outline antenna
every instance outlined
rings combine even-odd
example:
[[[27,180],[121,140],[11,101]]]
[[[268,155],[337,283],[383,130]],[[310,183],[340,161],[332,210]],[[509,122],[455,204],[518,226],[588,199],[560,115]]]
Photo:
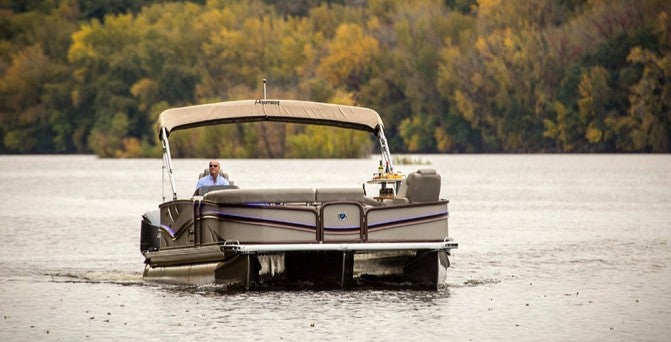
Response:
[[[266,80],[264,77],[263,82],[263,99],[265,100],[267,99],[266,88]]]
[[[268,104],[269,105],[279,105],[281,101],[277,100],[267,100],[266,80],[264,77],[263,82],[263,98],[255,101],[255,104],[260,104],[264,105]]]

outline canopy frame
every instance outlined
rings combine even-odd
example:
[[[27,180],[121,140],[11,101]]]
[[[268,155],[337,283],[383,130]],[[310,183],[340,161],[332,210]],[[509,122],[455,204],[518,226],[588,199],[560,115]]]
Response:
[[[293,123],[321,125],[366,131],[374,134],[378,138],[383,164],[388,163],[392,172],[394,168],[386,137],[383,130],[384,126],[378,112],[364,107],[348,106],[306,101],[288,100],[275,100],[261,99],[223,102],[167,109],[159,115],[158,130],[163,149],[163,187],[165,187],[165,171],[167,170],[172,192],[172,199],[176,201],[177,197],[171,154],[168,139],[170,133],[174,131],[198,127],[225,124],[267,121]],[[163,189],[163,202],[167,198]]]

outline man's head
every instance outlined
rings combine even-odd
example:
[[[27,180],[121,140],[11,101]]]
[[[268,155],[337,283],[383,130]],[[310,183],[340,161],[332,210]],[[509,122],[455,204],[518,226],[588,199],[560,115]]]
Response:
[[[216,177],[219,173],[220,169],[220,165],[218,161],[213,160],[209,162],[209,172],[211,176]]]

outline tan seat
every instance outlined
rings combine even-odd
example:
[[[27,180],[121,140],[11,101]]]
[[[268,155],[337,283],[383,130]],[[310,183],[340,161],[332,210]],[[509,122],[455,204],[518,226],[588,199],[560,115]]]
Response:
[[[362,202],[364,199],[364,193],[363,188],[319,188],[315,190],[315,196],[316,202],[320,202],[343,201],[351,201]]]
[[[419,169],[419,170],[408,175],[403,181],[400,186],[397,194],[393,201],[395,203],[412,203],[438,201],[440,196],[441,180],[435,169]]]
[[[230,185],[234,185],[233,184],[230,180],[228,174],[220,170],[219,174],[227,180],[228,180]],[[205,168],[203,172],[199,174],[198,179],[199,180],[207,175],[209,175],[209,170]]]
[[[288,189],[238,189],[220,190],[209,192],[204,195],[204,199],[220,203],[231,203],[235,204],[246,203],[253,203],[257,204],[264,203],[305,203],[307,204],[315,202],[315,192],[313,189],[293,188]]]
[[[234,184],[229,178],[228,174],[220,170],[219,175],[220,175],[229,181],[229,185],[219,185],[203,186],[194,190],[193,196],[203,196],[210,191],[226,189],[238,189],[239,187],[234,185]],[[198,180],[199,180],[209,174],[209,170],[204,168],[204,171],[198,175]]]

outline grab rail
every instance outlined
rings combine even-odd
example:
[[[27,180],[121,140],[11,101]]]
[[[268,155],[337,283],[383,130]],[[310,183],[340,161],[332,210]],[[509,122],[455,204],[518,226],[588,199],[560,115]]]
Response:
[[[238,245],[227,245],[225,244],[221,246],[222,251],[227,250],[233,250],[244,253],[267,252],[304,251],[373,251],[396,250],[449,250],[458,248],[458,243],[451,241],[445,241],[441,242],[421,242],[407,243],[401,242],[379,243],[330,243],[308,244],[260,244]]]

